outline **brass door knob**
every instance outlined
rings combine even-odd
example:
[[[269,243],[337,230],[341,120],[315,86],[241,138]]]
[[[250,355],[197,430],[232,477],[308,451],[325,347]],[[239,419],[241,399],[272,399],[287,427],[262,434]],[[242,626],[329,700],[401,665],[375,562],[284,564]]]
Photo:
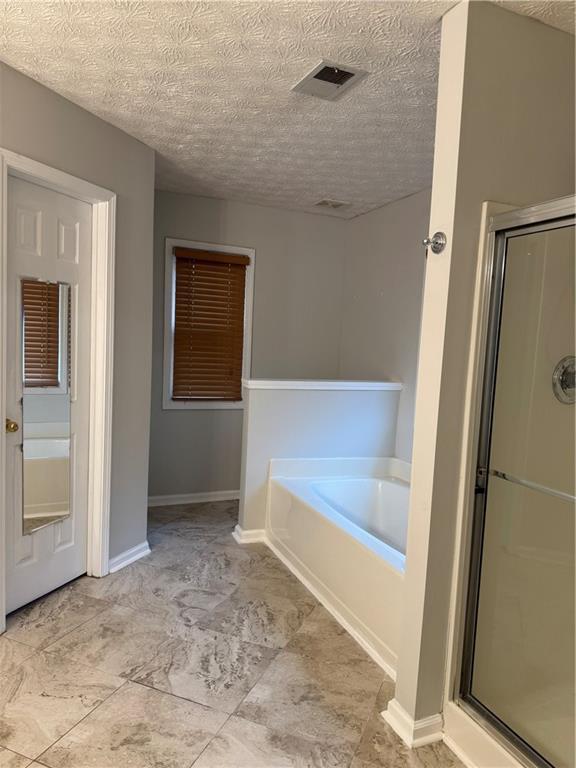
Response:
[[[14,433],[18,431],[19,427],[18,423],[8,418],[6,418],[5,425],[5,431],[8,433]]]

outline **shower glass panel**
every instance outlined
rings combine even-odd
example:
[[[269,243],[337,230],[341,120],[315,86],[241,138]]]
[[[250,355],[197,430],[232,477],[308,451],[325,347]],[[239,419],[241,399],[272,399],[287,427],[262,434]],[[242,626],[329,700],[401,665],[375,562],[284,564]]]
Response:
[[[533,226],[501,234],[492,309],[492,357],[488,366],[478,473],[473,572],[463,678],[463,700],[509,740],[513,748],[539,767],[574,768],[574,688],[575,465],[574,349],[575,345],[575,248],[573,219],[539,228]]]

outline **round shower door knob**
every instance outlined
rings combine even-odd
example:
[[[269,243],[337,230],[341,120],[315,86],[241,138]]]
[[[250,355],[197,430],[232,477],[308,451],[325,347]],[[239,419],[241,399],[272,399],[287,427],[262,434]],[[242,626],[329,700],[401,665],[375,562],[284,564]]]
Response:
[[[439,232],[434,233],[431,237],[427,237],[422,241],[424,246],[431,249],[433,253],[437,254],[441,253],[444,249],[447,243],[447,239],[445,233],[439,231]]]
[[[568,404],[574,404],[576,399],[576,357],[572,355],[563,357],[556,366],[553,372],[552,381],[553,391],[555,396],[561,403]]]

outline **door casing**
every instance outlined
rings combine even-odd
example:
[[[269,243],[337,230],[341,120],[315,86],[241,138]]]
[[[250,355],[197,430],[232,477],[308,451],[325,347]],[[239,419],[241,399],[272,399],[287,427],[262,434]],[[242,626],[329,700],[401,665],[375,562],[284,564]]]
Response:
[[[9,175],[92,204],[92,279],[90,303],[91,330],[89,432],[87,574],[98,577],[105,576],[109,570],[109,544],[112,413],[114,315],[114,286],[116,195],[111,191],[0,147],[0,424],[2,428],[0,442],[0,633],[5,630],[6,600],[5,547],[6,543],[6,446],[4,426],[6,415],[6,385],[8,361],[6,354],[7,326],[7,200]]]

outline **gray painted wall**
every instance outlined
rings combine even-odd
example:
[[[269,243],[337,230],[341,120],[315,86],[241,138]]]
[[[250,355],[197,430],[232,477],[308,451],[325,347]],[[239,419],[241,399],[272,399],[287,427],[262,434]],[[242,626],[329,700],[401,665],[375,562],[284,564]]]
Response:
[[[395,699],[417,721],[442,711],[445,692],[447,648],[454,560],[448,553],[454,552],[461,485],[460,463],[465,437],[467,370],[472,333],[473,301],[483,200],[524,206],[574,193],[574,36],[487,2],[457,4],[443,18],[430,231],[443,230],[448,235],[448,246],[440,258],[427,258],[417,395],[405,590],[405,601],[414,609],[405,613],[402,647],[398,662]]]
[[[238,489],[240,474],[242,411],[162,411],[163,320],[165,237],[171,237],[256,248],[256,258],[252,361],[253,378],[394,378],[406,383],[400,402],[397,455],[410,461],[421,296],[425,254],[420,242],[428,227],[430,193],[425,191],[351,221],[323,216],[157,191],[155,218],[154,329],[151,442],[149,491],[151,496]]]
[[[425,190],[352,220],[348,223],[345,268],[341,347],[340,378],[392,379],[403,382],[404,388],[400,396],[395,453],[401,459],[411,462],[419,334],[425,261],[425,251],[421,243],[428,230],[431,190]]]
[[[344,251],[342,244],[347,222],[331,217],[158,191],[156,197],[155,239],[153,372],[150,468],[150,495],[179,494],[220,490],[238,490],[240,475],[242,411],[205,410],[199,411],[162,411],[162,391],[164,264],[165,237],[172,237],[253,248],[256,252],[255,287],[251,376],[259,378],[338,378]]]
[[[152,265],[154,152],[143,144],[27,77],[0,63],[0,146],[114,191],[118,197],[117,218],[114,376],[110,553],[113,557],[145,540],[150,406],[150,386],[152,311]]]

